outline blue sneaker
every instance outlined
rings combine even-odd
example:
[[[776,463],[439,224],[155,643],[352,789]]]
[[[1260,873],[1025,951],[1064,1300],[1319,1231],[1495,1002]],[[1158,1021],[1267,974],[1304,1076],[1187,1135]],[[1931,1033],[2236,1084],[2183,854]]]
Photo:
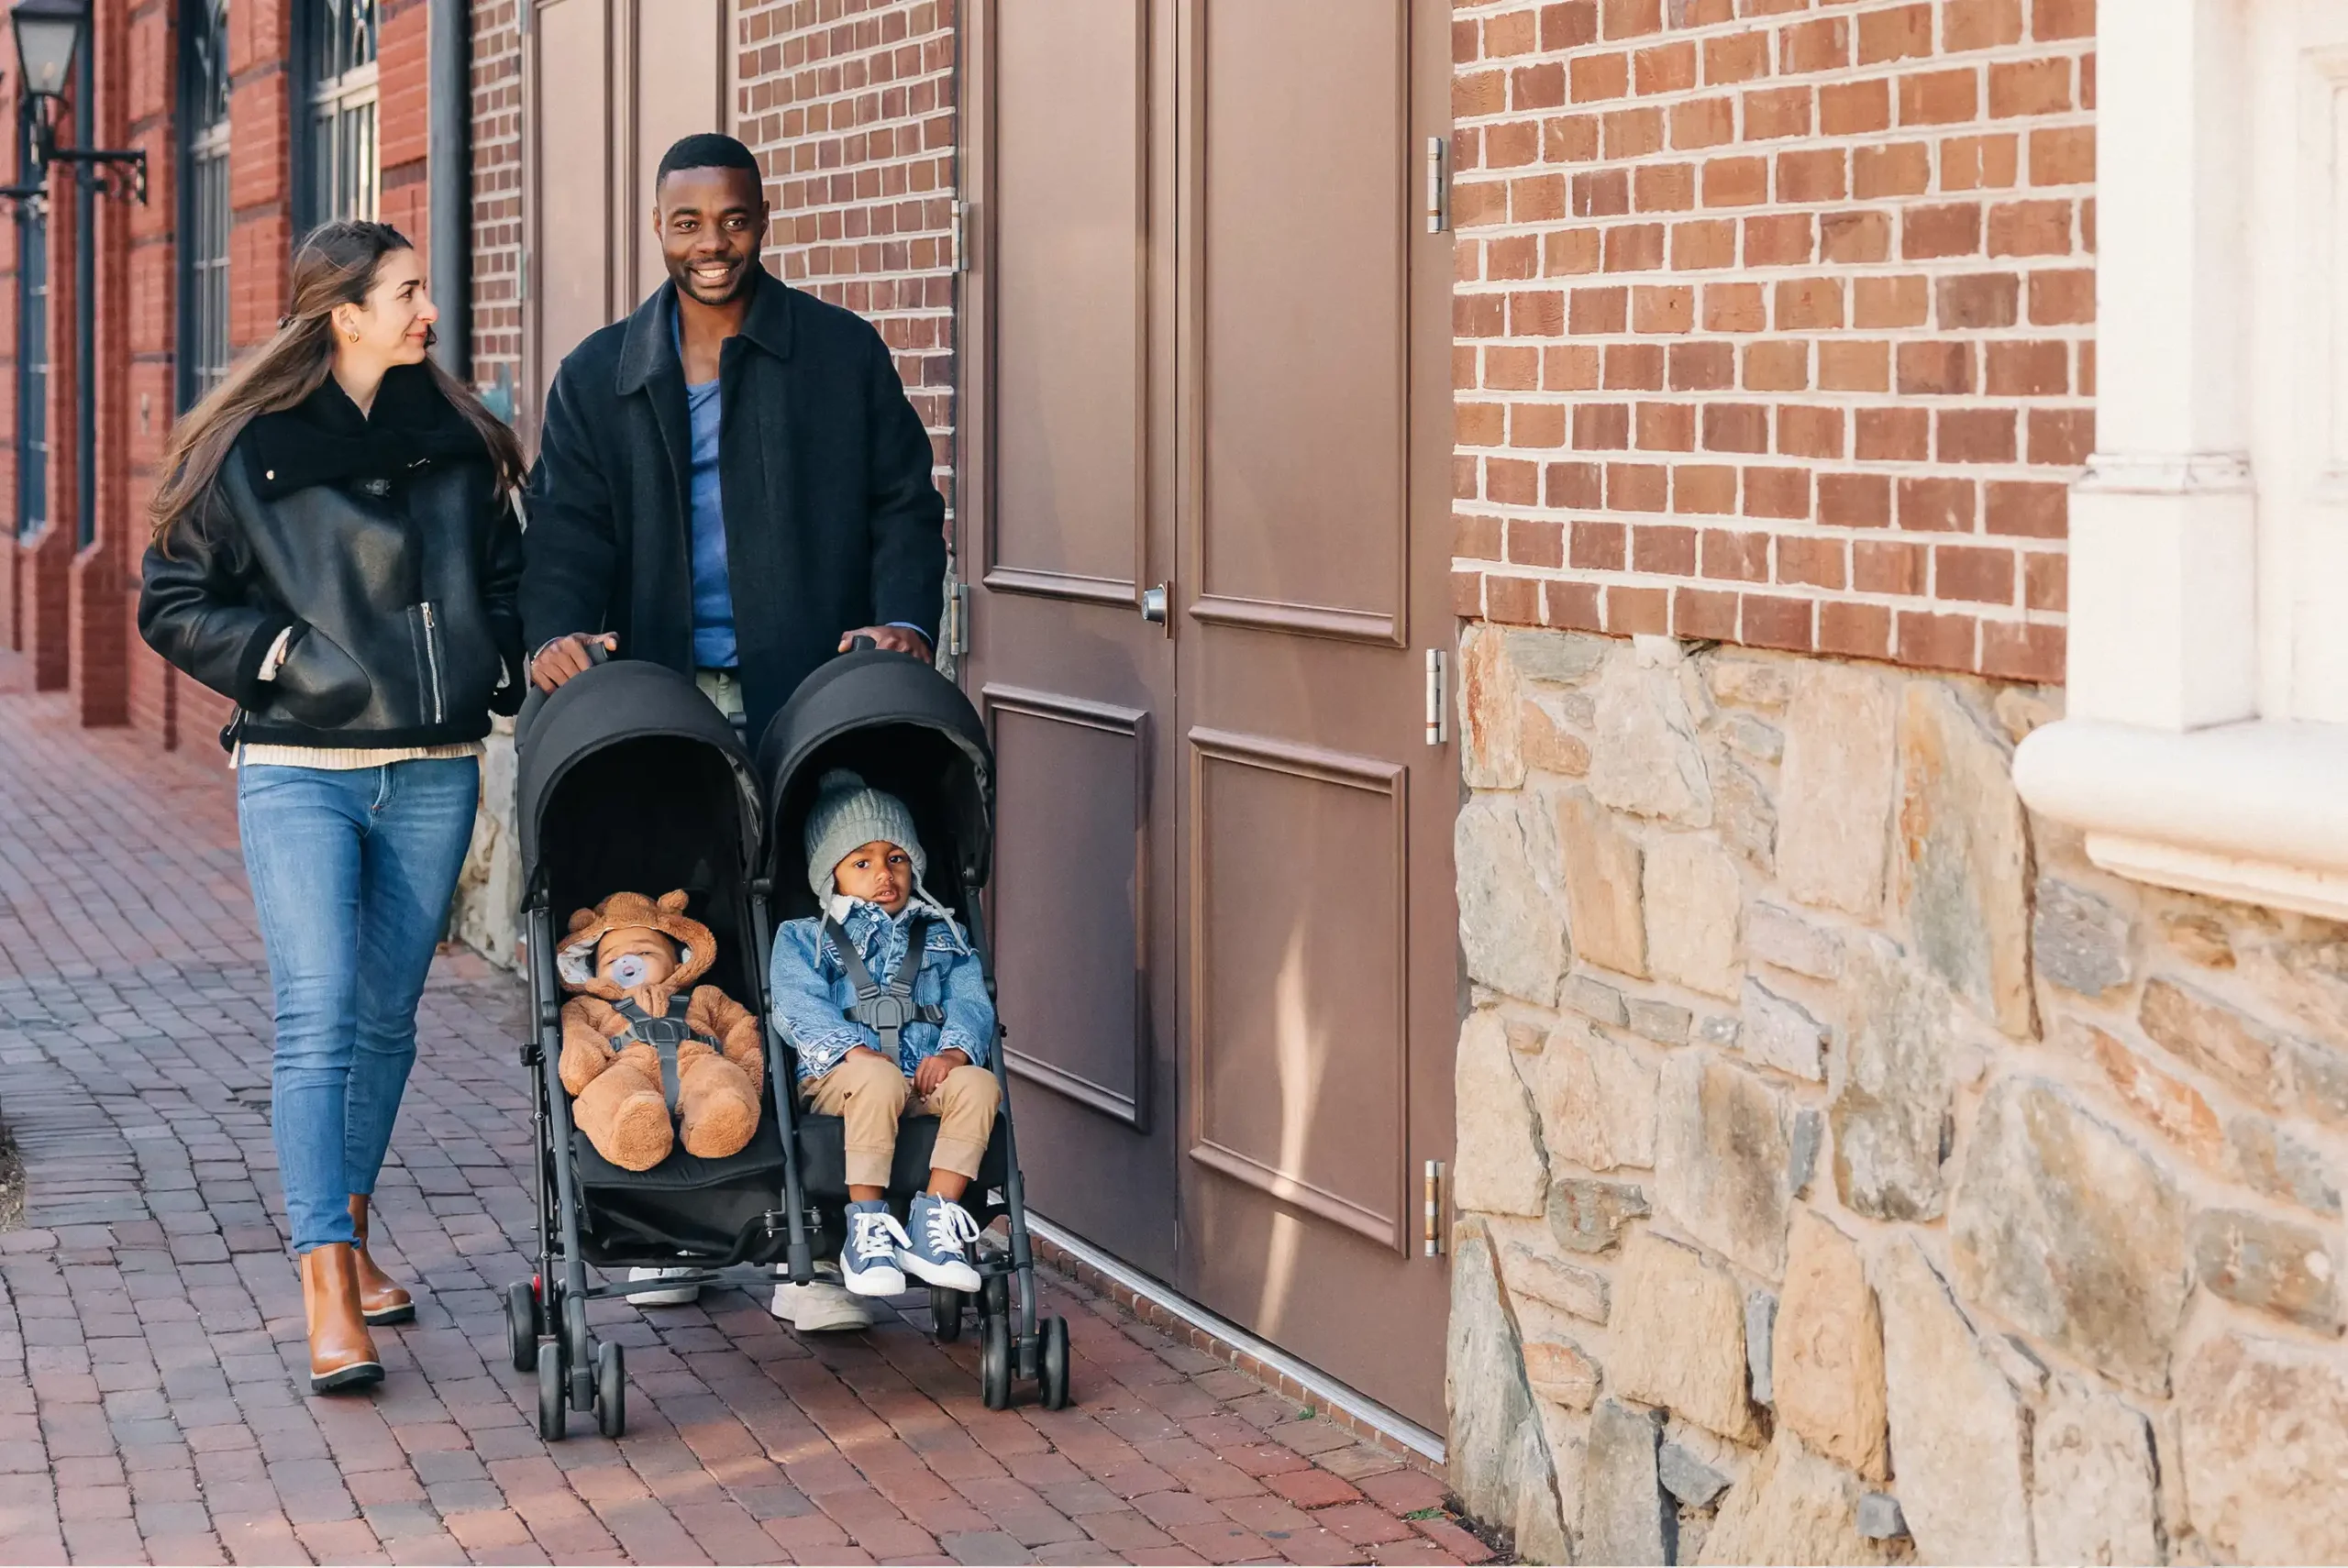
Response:
[[[908,1244],[906,1235],[889,1210],[885,1200],[852,1201],[846,1208],[847,1234],[840,1258],[845,1285],[850,1292],[866,1297],[892,1297],[903,1294],[909,1288],[898,1263]]]
[[[903,1270],[932,1285],[973,1293],[980,1289],[980,1276],[969,1262],[967,1248],[980,1233],[971,1216],[956,1202],[925,1193],[914,1198],[909,1213],[911,1237],[900,1246],[896,1258]]]

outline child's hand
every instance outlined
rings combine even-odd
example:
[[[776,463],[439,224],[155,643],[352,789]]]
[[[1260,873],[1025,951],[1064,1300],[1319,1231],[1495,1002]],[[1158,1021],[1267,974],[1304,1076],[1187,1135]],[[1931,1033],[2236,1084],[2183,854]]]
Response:
[[[935,1093],[954,1068],[970,1064],[970,1058],[960,1048],[950,1048],[925,1058],[918,1066],[914,1080],[916,1092],[925,1099]]]

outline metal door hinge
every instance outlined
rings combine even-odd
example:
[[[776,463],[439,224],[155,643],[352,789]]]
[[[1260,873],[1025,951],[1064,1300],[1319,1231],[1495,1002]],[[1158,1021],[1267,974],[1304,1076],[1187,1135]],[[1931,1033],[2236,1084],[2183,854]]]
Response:
[[[1428,233],[1442,233],[1449,226],[1449,161],[1447,138],[1439,136],[1427,138],[1425,159],[1425,222]]]
[[[1430,648],[1425,654],[1424,716],[1425,743],[1432,747],[1447,744],[1449,710],[1447,686],[1447,655],[1442,650]]]
[[[967,655],[969,644],[969,586],[966,582],[957,581],[950,585],[947,607],[947,624],[946,640],[947,652],[957,658]]]
[[[1438,1256],[1443,1250],[1441,1220],[1444,1162],[1429,1159],[1424,1165],[1423,1255],[1430,1257]]]
[[[952,222],[953,271],[958,273],[969,271],[969,260],[968,245],[971,204],[964,200],[958,200],[953,204]]]

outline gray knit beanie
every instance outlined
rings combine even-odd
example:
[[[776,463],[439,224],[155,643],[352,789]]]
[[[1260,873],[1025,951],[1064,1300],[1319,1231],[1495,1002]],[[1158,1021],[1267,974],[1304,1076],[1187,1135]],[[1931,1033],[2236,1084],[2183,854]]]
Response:
[[[807,815],[804,831],[810,888],[820,901],[835,892],[834,874],[840,862],[859,846],[882,840],[901,847],[912,859],[916,883],[925,871],[926,860],[909,810],[898,798],[869,787],[853,771],[835,768],[819,780],[817,799]]]

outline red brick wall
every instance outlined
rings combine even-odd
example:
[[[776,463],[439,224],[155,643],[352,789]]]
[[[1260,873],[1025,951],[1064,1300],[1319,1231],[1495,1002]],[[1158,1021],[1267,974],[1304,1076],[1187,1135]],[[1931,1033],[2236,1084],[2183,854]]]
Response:
[[[1485,0],[1454,16],[1457,602],[1465,616],[1622,633],[1662,633],[2037,679],[2062,678],[2066,485],[2092,445],[2094,0]]]
[[[521,376],[522,303],[518,285],[523,242],[521,48],[515,0],[475,0],[472,10],[471,167],[472,226],[471,308],[471,362],[473,381],[485,389],[498,385],[501,367],[508,386],[518,389]]]
[[[125,691],[124,717],[137,730],[168,745],[172,739],[172,671],[138,639],[135,623],[135,574],[144,541],[145,508],[177,397],[176,226],[180,189],[173,114],[177,99],[178,15],[177,0],[138,0],[127,12],[127,70],[120,77],[127,118],[125,145],[144,148],[150,160],[150,204],[125,209],[119,216],[129,236],[124,269],[131,304],[127,323],[128,401],[114,449],[127,451],[127,469],[116,464],[107,512],[118,519],[119,550],[112,563],[123,608],[116,632]]]
[[[785,280],[865,315],[880,328],[937,448],[937,482],[950,495],[954,370],[953,229],[957,4],[952,0],[746,0],[739,6],[737,133],[762,159],[774,215],[768,263]]]
[[[429,255],[428,112],[429,55],[427,0],[381,0],[378,11],[379,218],[401,230],[424,255]]]

